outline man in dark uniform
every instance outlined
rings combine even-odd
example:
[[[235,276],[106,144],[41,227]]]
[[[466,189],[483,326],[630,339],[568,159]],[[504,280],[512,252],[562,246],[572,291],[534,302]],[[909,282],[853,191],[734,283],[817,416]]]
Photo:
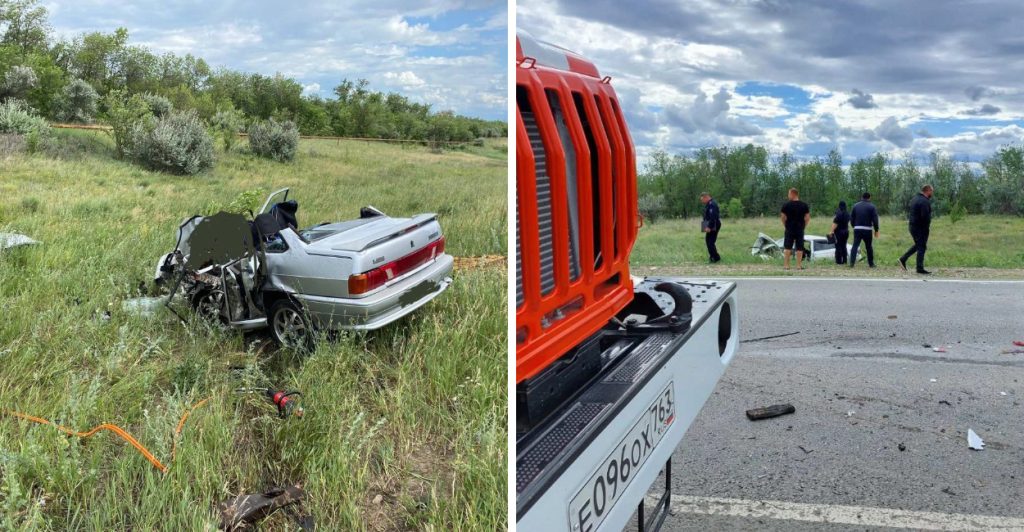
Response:
[[[717,250],[716,243],[721,224],[719,207],[717,203],[707,192],[701,194],[700,199],[705,206],[703,214],[702,229],[705,234],[705,240],[710,262],[715,263],[720,262],[721,258]]]
[[[879,237],[879,220],[876,207],[870,200],[871,194],[865,191],[862,196],[862,200],[854,205],[850,214],[850,223],[853,228],[854,237],[849,259],[849,267],[854,267],[861,242],[864,242],[869,267],[874,268],[875,266],[873,250],[872,231],[875,239]]]
[[[836,264],[846,264],[848,259],[848,253],[846,245],[849,235],[849,229],[850,215],[847,211],[847,205],[845,201],[840,201],[834,216],[833,223],[831,228],[835,241],[835,251],[834,255]]]
[[[802,262],[804,254],[804,232],[810,218],[809,207],[806,203],[799,200],[799,194],[797,188],[790,188],[788,194],[789,200],[781,207],[780,218],[785,227],[784,242],[784,269],[789,270],[792,250],[796,250],[798,269],[803,269]]]
[[[933,194],[933,188],[930,184],[926,184],[910,203],[909,218],[909,230],[914,243],[899,260],[902,270],[907,271],[906,263],[910,256],[916,253],[916,273],[926,275],[932,273],[924,269],[924,257],[930,232],[931,210],[930,200]]]

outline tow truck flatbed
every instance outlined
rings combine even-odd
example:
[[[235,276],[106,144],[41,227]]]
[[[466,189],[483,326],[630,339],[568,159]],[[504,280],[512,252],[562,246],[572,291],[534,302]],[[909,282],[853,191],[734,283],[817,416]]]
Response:
[[[649,293],[661,307],[671,308],[670,298],[652,287],[666,281],[684,286],[693,298],[692,321],[686,332],[634,332],[613,322],[597,334],[602,337],[602,357],[615,359],[571,398],[530,431],[517,434],[516,485],[517,499],[517,528],[524,530],[561,530],[585,532],[601,529],[617,530],[625,526],[691,423],[701,409],[736,350],[738,331],[734,283],[676,278],[648,278],[636,284],[635,291]]]

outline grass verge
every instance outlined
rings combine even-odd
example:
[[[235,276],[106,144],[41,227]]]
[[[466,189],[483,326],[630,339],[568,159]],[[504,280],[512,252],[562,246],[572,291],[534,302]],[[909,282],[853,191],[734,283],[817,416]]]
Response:
[[[0,404],[81,430],[106,421],[126,428],[163,461],[168,456],[177,418],[200,398],[214,397],[189,417],[169,473],[164,476],[121,440],[104,433],[85,441],[65,436],[51,428],[0,416],[0,529],[84,529],[189,530],[217,528],[216,502],[277,484],[302,483],[309,496],[301,511],[311,513],[322,530],[503,529],[506,522],[506,277],[504,267],[460,268],[450,291],[405,320],[371,334],[344,334],[306,356],[273,350],[261,333],[244,337],[196,322],[184,326],[165,313],[147,319],[120,312],[120,304],[142,280],[150,279],[157,256],[174,246],[174,229],[184,217],[230,201],[242,191],[291,186],[303,225],[355,216],[359,207],[370,203],[392,215],[438,212],[453,256],[505,254],[506,172],[504,158],[470,152],[432,153],[429,149],[358,142],[302,141],[295,164],[279,164],[240,153],[220,154],[214,171],[188,178],[156,174],[110,158],[108,140],[95,132],[74,132],[65,137],[65,153],[0,158],[0,230],[26,233],[44,244],[0,252]],[[302,390],[306,417],[281,421],[262,397],[233,393],[240,386],[269,386]],[[263,525],[270,529],[295,528],[287,515],[278,512]]]

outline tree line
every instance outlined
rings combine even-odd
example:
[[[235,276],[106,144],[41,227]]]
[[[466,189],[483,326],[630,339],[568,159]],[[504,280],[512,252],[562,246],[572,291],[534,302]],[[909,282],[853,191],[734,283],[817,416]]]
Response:
[[[343,79],[333,90],[335,97],[304,96],[301,83],[278,74],[272,76],[211,67],[204,59],[192,55],[156,54],[146,47],[130,44],[127,29],[119,28],[111,33],[89,32],[70,39],[54,38],[46,9],[35,0],[0,0],[0,100],[15,99],[26,102],[35,112],[47,119],[81,121],[106,120],[108,94],[159,96],[168,99],[176,110],[195,110],[200,119],[209,122],[219,113],[239,113],[249,120],[293,121],[302,134],[439,141],[463,141],[507,135],[507,123],[457,115],[449,111],[433,112],[430,105],[413,102],[401,94],[370,90],[368,81]],[[68,100],[79,94],[88,99],[90,91],[96,91],[92,117]]]
[[[741,217],[777,214],[789,188],[798,188],[802,200],[810,204],[814,212],[831,214],[842,200],[851,205],[867,190],[871,195],[881,214],[905,215],[910,200],[926,182],[936,187],[932,210],[938,215],[993,214],[1024,216],[1024,146],[1004,146],[980,163],[973,165],[940,152],[931,153],[924,162],[911,156],[895,159],[883,154],[874,154],[844,166],[841,152],[833,149],[825,156],[801,161],[785,152],[773,157],[767,148],[748,144],[742,147],[705,147],[690,155],[670,155],[663,151],[656,151],[638,177],[640,212],[649,219],[699,216],[703,210],[697,195],[706,191],[718,200],[724,216]]]

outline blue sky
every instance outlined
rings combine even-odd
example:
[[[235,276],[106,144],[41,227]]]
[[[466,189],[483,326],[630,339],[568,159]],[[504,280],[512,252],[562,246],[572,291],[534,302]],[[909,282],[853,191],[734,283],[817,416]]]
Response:
[[[923,156],[938,150],[964,160],[979,161],[1003,145],[1024,143],[1024,40],[1017,25],[1024,16],[1024,5],[1008,0],[969,3],[949,0],[852,0],[840,2],[817,0],[709,0],[622,2],[615,0],[520,0],[517,4],[517,29],[591,58],[603,75],[610,75],[622,101],[641,159],[657,149],[683,154],[705,146],[759,144],[802,157],[820,156],[837,147],[847,160],[880,152],[896,157]]]
[[[272,75],[279,72],[303,83],[306,93],[329,97],[342,78],[367,78],[375,90],[400,92],[437,110],[451,110],[471,116],[504,120],[507,116],[507,10],[505,2],[466,0],[383,0],[280,2],[263,0],[185,1],[42,0],[50,15],[50,22],[58,34],[67,39],[88,31],[111,32],[118,27],[127,27],[132,44],[144,44],[156,52],[192,53],[217,66]]]

